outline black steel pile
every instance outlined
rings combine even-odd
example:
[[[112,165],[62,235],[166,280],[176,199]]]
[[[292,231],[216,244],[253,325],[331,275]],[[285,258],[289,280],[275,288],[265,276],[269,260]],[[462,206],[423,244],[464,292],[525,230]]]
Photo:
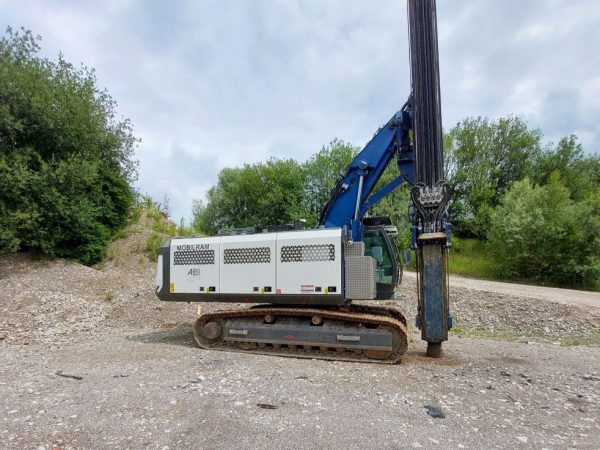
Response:
[[[435,0],[408,0],[408,12],[412,90],[413,94],[412,102],[415,157],[415,182],[422,183],[426,186],[433,186],[443,178],[443,156],[440,88]]]

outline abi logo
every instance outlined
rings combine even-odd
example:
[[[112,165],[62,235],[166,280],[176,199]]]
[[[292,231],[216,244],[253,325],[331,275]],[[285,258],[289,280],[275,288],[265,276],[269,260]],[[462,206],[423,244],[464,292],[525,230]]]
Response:
[[[190,276],[200,276],[200,270],[197,268],[191,268],[188,273],[187,275]]]

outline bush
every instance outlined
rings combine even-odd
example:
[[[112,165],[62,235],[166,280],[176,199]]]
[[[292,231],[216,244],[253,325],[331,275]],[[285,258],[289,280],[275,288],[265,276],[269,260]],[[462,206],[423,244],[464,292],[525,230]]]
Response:
[[[462,236],[468,237],[485,238],[493,209],[498,205],[503,194],[517,181],[531,174],[536,160],[541,151],[540,143],[541,131],[529,129],[526,123],[521,118],[509,116],[495,121],[480,117],[476,119],[468,118],[458,124],[446,134],[444,143],[446,171],[445,179],[452,186],[453,190],[450,206],[450,217],[455,232]]]
[[[152,261],[156,261],[158,257],[159,250],[162,245],[165,241],[165,236],[162,234],[156,232],[152,232],[148,237],[146,243],[146,249]]]
[[[38,56],[39,49],[38,40],[28,31],[14,32],[9,28],[0,41],[0,165],[0,253],[26,250],[75,259],[89,265],[101,259],[112,236],[125,225],[133,197],[130,185],[135,176],[135,164],[132,158],[135,142],[129,122],[115,120],[115,103],[106,92],[97,88],[93,71],[84,67],[76,69],[61,57],[55,62]]]
[[[550,176],[548,184],[541,186],[533,185],[528,178],[515,183],[503,198],[501,203],[491,216],[491,226],[488,237],[491,251],[496,256],[502,275],[515,278],[522,278],[565,285],[594,286],[598,280],[600,265],[600,193],[598,188],[584,201],[575,203],[570,199],[570,193],[561,180],[557,172]]]

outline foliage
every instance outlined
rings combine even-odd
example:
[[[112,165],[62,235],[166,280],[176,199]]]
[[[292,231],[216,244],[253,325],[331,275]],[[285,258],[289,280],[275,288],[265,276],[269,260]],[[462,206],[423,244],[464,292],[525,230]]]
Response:
[[[449,251],[449,271],[452,273],[486,279],[493,279],[498,277],[498,264],[492,256],[484,241],[475,239],[463,238],[454,235],[452,241],[452,245]]]
[[[342,140],[335,138],[328,145],[323,147],[306,161],[303,166],[306,176],[304,183],[304,198],[303,202],[306,208],[311,215],[314,222],[318,221],[335,185],[338,178],[344,175],[347,167],[352,161],[360,149],[347,143]]]
[[[112,235],[125,225],[133,197],[130,183],[135,177],[136,166],[132,158],[136,141],[129,120],[116,120],[116,104],[106,91],[98,89],[93,71],[84,67],[76,68],[59,56],[56,62],[39,56],[39,40],[28,31],[16,32],[9,28],[0,40],[0,253],[27,250],[76,259],[89,265],[100,260]]]
[[[356,154],[357,148],[335,138],[303,164],[290,160],[271,159],[265,163],[246,165],[241,168],[227,168],[222,170],[219,176],[217,185],[207,192],[207,201],[193,200],[192,207],[192,229],[209,234],[214,234],[220,229],[227,229],[239,227],[252,227],[263,228],[291,223],[294,219],[304,219],[309,227],[315,226],[338,178]]]
[[[465,120],[450,131],[445,138],[446,178],[454,190],[450,206],[450,217],[455,233],[463,237],[474,237],[482,241],[489,238],[491,255],[499,269],[495,276],[561,284],[593,286],[598,278],[598,261],[593,252],[598,250],[597,242],[600,237],[600,230],[596,224],[598,216],[595,201],[600,184],[600,157],[586,156],[575,136],[564,137],[555,147],[551,144],[542,149],[540,144],[541,134],[539,130],[530,130],[520,118],[510,117],[493,122],[483,118]],[[451,253],[450,270],[477,276],[490,272],[485,253],[472,250],[461,256],[455,249]]]
[[[600,188],[596,188],[585,200],[576,203],[571,199],[569,190],[565,185],[558,172],[553,172],[545,186],[534,185],[528,178],[518,182],[506,193],[500,205],[493,213],[489,235],[490,247],[498,262],[503,275],[515,278],[525,278],[540,282],[549,282],[564,285],[575,285],[580,284],[591,286],[596,282],[600,273]]]
[[[73,156],[63,160],[44,161],[32,151],[25,151],[19,155],[0,158],[0,174],[8,189],[0,190],[0,200],[3,210],[0,221],[3,232],[1,244],[4,251],[14,251],[20,248],[27,248],[50,255],[73,258],[90,264],[101,259],[113,231],[125,225],[130,194],[129,187],[126,183],[116,183],[98,170],[98,163]],[[31,165],[36,165],[36,170],[31,170]]]
[[[165,237],[163,234],[153,231],[148,237],[146,243],[146,250],[149,256],[152,261],[156,261],[158,257],[159,250],[162,245],[165,241]]]
[[[536,160],[541,151],[540,143],[541,135],[540,130],[530,130],[522,119],[515,117],[502,118],[495,122],[480,117],[476,119],[469,118],[456,125],[445,137],[446,180],[451,185],[453,192],[450,207],[450,218],[456,232],[464,236],[484,238],[489,227],[492,210],[498,205],[503,194],[514,182],[531,175]]]
[[[220,172],[217,185],[209,189],[206,203],[199,201],[193,203],[193,212],[192,228],[207,234],[215,234],[220,229],[240,227],[255,227],[262,228],[289,223],[296,219],[308,216],[303,203],[304,172],[300,164],[291,159],[285,160],[270,159],[265,163],[247,164],[240,168],[225,168]]]
[[[597,155],[585,156],[581,145],[577,141],[577,137],[573,135],[560,139],[555,149],[549,146],[540,154],[535,164],[535,169],[532,175],[532,181],[541,185],[547,184],[550,178],[553,173],[558,173],[566,186],[571,191],[571,198],[575,201],[579,201],[585,198],[593,191],[595,186],[600,186],[600,156]]]
[[[144,247],[138,249],[145,251],[152,261],[156,261],[160,247],[169,238],[182,235],[179,230],[176,224],[169,220],[168,215],[168,209],[169,201],[167,196],[163,197],[162,202],[156,202],[148,195],[143,194],[136,197],[135,201],[132,207],[130,218],[131,225],[141,226],[143,230],[149,230],[150,233],[145,240]]]
[[[179,224],[176,228],[176,232],[178,236],[187,236],[193,233],[192,227],[191,226],[187,226],[184,218],[182,217]]]

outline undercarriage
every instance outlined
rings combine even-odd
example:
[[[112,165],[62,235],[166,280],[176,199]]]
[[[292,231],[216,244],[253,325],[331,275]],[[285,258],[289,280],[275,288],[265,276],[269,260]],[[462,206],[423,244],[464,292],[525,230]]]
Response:
[[[269,355],[362,362],[397,363],[408,348],[408,335],[406,329],[406,317],[399,308],[392,307],[353,305],[326,308],[294,307],[285,307],[273,305],[259,305],[248,309],[228,310],[204,314],[197,319],[194,329],[195,340],[201,348]]]

